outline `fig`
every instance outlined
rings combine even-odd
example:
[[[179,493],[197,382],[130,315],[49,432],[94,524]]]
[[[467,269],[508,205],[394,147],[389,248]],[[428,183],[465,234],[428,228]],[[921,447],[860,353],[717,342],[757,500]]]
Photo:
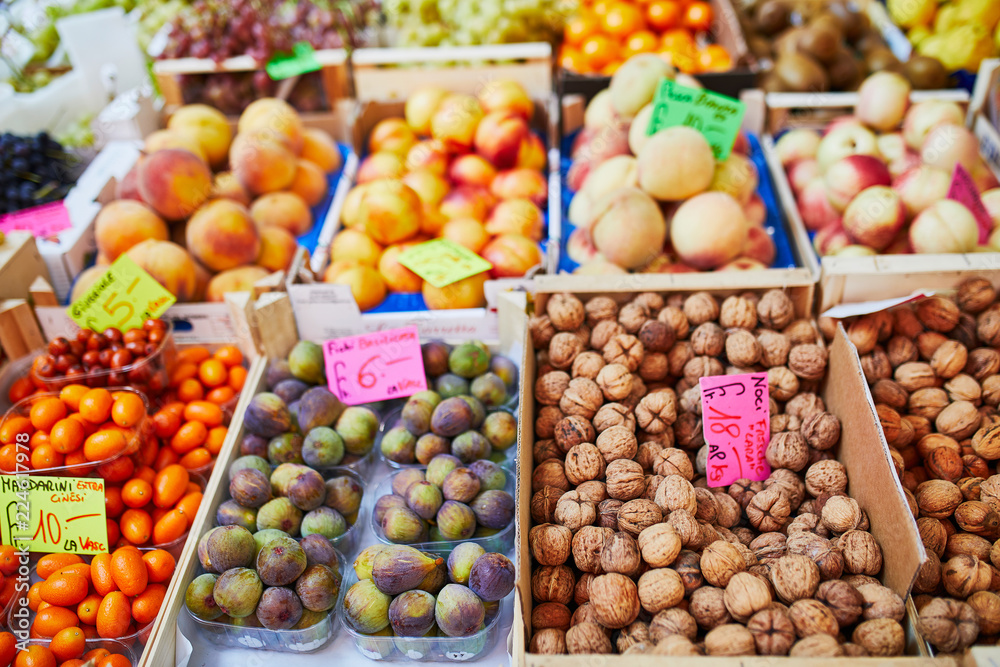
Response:
[[[379,420],[376,414],[368,408],[356,406],[346,407],[336,422],[335,429],[342,439],[345,450],[352,455],[362,457],[368,454],[372,450],[379,425]]]
[[[276,359],[269,362],[265,375],[265,380],[268,388],[272,390],[281,382],[288,379],[294,379],[294,375],[291,372],[287,359]]]
[[[436,485],[442,488],[445,479],[450,472],[461,466],[461,461],[455,456],[448,454],[442,454],[435,456],[429,463],[425,475],[427,480]]]
[[[463,542],[454,548],[448,558],[447,564],[448,572],[448,576],[451,582],[464,585],[468,585],[469,578],[474,562],[486,553],[482,546],[472,542]]]
[[[455,469],[445,477],[442,487],[442,494],[445,499],[464,503],[468,503],[480,493],[481,481],[469,468],[461,467]]]
[[[388,611],[388,616],[391,627],[397,636],[414,637],[422,637],[435,625],[435,597],[430,593],[419,590],[409,590],[398,595],[390,604]]]
[[[336,572],[339,568],[339,563],[337,557],[336,551],[330,540],[319,534],[311,534],[303,537],[299,544],[306,556],[307,568],[316,565],[324,565],[332,569]]]
[[[487,528],[499,530],[511,524],[514,516],[514,501],[510,494],[502,490],[489,490],[481,493],[470,503],[470,507],[475,514],[476,519],[479,524]]]
[[[284,587],[272,587],[266,589],[261,596],[256,612],[259,621],[266,628],[272,630],[282,630],[294,627],[300,619],[303,611],[302,603],[293,591]]]
[[[254,559],[255,563],[260,550],[266,545],[276,538],[283,537],[287,538],[291,536],[283,531],[276,529],[263,529],[254,533],[255,548]]]
[[[252,398],[247,406],[244,416],[244,426],[252,433],[265,438],[273,438],[289,430],[292,426],[291,417],[286,403],[274,393],[265,392],[256,395]]]
[[[506,475],[503,469],[497,464],[488,460],[478,460],[469,464],[469,469],[480,481],[482,491],[497,490],[502,490],[506,484]]]
[[[425,433],[416,442],[414,455],[416,460],[423,465],[428,465],[431,460],[436,456],[440,454],[448,454],[451,450],[451,445],[450,440],[441,436],[431,433]]]
[[[444,400],[434,409],[431,421],[431,429],[435,434],[445,437],[454,437],[472,428],[474,414],[470,405],[460,397],[452,397]]]
[[[186,589],[185,600],[188,609],[195,616],[203,620],[211,621],[221,616],[223,612],[218,606],[213,595],[214,588],[217,578],[215,574],[205,573],[193,579]]]
[[[359,637],[355,639],[356,645],[363,654],[374,660],[384,660],[393,654],[394,650],[394,641],[392,638],[394,635],[391,626],[388,625],[381,630],[371,633],[367,633],[368,637]]]
[[[291,378],[280,382],[273,388],[273,392],[281,398],[286,404],[290,404],[298,400],[302,395],[310,386],[310,385],[296,378]]]
[[[381,497],[377,500],[373,509],[373,515],[377,524],[381,525],[385,514],[391,507],[408,508],[406,501],[402,496],[394,494],[388,494]]]
[[[421,345],[422,358],[425,372],[432,377],[440,376],[448,371],[448,361],[451,348],[446,344],[440,341],[431,341]]]
[[[490,371],[500,377],[506,386],[509,392],[513,391],[517,386],[518,370],[516,364],[511,360],[506,357],[500,355],[491,357],[490,366]]]
[[[345,475],[329,479],[326,483],[326,492],[325,505],[336,510],[346,517],[359,511],[363,496],[363,487],[353,478]]]
[[[411,397],[405,404],[402,409],[400,419],[400,424],[410,433],[415,436],[421,436],[429,431],[431,418],[435,406],[429,402]]]
[[[247,432],[241,441],[239,449],[241,456],[249,456],[266,457],[267,449],[268,439],[252,433]]]
[[[435,388],[442,398],[450,398],[465,394],[470,391],[470,384],[468,380],[452,373],[447,373],[437,378],[435,382]]]
[[[255,544],[252,533],[244,527],[236,525],[228,525],[212,531],[206,545],[208,558],[215,571],[224,572],[232,568],[252,566]]]
[[[421,481],[413,484],[408,488],[406,498],[407,506],[421,518],[427,520],[433,519],[436,515],[438,510],[443,502],[442,493],[438,487],[426,481]]]
[[[298,535],[302,519],[302,512],[287,498],[281,497],[273,499],[260,508],[257,515],[257,531],[269,528],[281,530],[290,535]]]
[[[374,634],[389,626],[388,609],[391,602],[391,597],[380,591],[370,579],[357,581],[347,592],[343,604],[343,616],[346,623],[357,632],[365,634]]]
[[[320,612],[330,610],[336,603],[342,581],[335,571],[325,565],[318,564],[307,567],[295,583],[295,591],[305,609]]]
[[[302,453],[303,437],[296,433],[290,432],[282,434],[271,439],[268,444],[268,460],[273,464],[278,465],[284,463],[295,463],[299,464],[303,463]]]
[[[435,609],[435,620],[441,632],[450,637],[460,637],[470,635],[480,629],[485,618],[485,613],[483,602],[468,587],[458,584],[448,584],[438,593]]]
[[[267,475],[256,468],[247,468],[238,471],[231,479],[229,486],[230,495],[235,502],[246,508],[259,508],[272,498],[271,485]]]
[[[412,483],[425,480],[424,472],[417,468],[409,468],[400,471],[393,476],[392,481],[392,489],[395,494],[405,498],[406,491]]]
[[[436,517],[437,527],[443,537],[448,540],[463,540],[471,538],[476,528],[476,517],[471,507],[456,501],[449,500],[444,502]]]
[[[487,372],[477,377],[472,381],[470,389],[471,395],[477,399],[486,407],[496,407],[505,403],[508,398],[506,385],[500,377],[491,372]]]
[[[304,608],[301,617],[298,623],[293,626],[294,630],[310,628],[328,618],[329,618],[329,614],[324,612],[315,612]]]
[[[221,526],[240,526],[252,533],[256,532],[256,511],[255,509],[242,506],[234,500],[230,499],[222,503],[219,507],[216,513],[216,522]]]
[[[372,579],[372,569],[375,558],[381,551],[386,546],[382,544],[375,544],[364,549],[356,558],[353,564],[353,568],[359,580],[368,579]]]
[[[486,414],[484,405],[476,398],[466,394],[459,396],[468,404],[472,411],[472,419],[471,428],[478,429],[484,422]]]
[[[302,432],[306,433],[319,426],[332,426],[342,414],[345,408],[338,398],[324,386],[311,387],[300,397],[297,414],[299,427]]]
[[[372,571],[372,579],[379,590],[388,595],[397,595],[405,591],[416,588],[426,577],[443,560],[439,558],[432,558],[416,549],[402,545],[387,545],[374,557]]]
[[[294,377],[312,385],[326,384],[324,359],[321,345],[308,341],[298,341],[288,355],[288,362],[289,370]]]
[[[307,567],[307,559],[304,551],[297,541],[292,538],[286,538],[278,537],[261,548],[256,560],[257,572],[262,582],[269,586],[285,586],[295,581]]]
[[[482,428],[482,433],[495,450],[505,450],[517,443],[517,420],[513,414],[503,411],[496,411],[486,416]]]
[[[448,573],[446,563],[442,561],[430,572],[420,584],[417,589],[425,591],[435,595],[448,583]]]
[[[391,507],[385,513],[381,522],[381,527],[386,539],[397,544],[406,544],[422,542],[427,538],[427,524],[414,512],[407,507]]]
[[[313,429],[308,432],[303,442],[301,455],[304,462],[314,468],[321,468],[339,465],[344,458],[345,444],[338,432],[328,426],[321,426]]]
[[[337,510],[323,506],[308,512],[303,518],[300,531],[303,536],[318,534],[329,539],[333,539],[342,535],[346,532],[348,527],[345,519]]]
[[[492,452],[492,448],[488,440],[479,431],[467,430],[452,440],[452,453],[462,461],[467,464],[480,459],[488,458]]]
[[[230,466],[228,470],[228,478],[230,482],[240,470],[249,469],[255,469],[269,477],[271,473],[271,466],[265,458],[255,455],[245,455],[236,459]]]
[[[515,582],[515,570],[513,565],[507,557],[498,553],[488,553],[478,558],[473,565],[469,575],[468,586],[483,601],[490,602],[502,600],[513,590]]]
[[[242,618],[254,613],[262,594],[263,586],[258,574],[254,570],[244,567],[235,567],[222,573],[215,582],[213,593],[213,598],[220,611],[234,618]]]
[[[403,426],[396,426],[383,435],[380,447],[382,453],[385,458],[396,463],[405,464],[413,463],[415,459],[416,436]]]
[[[468,342],[455,346],[449,355],[449,371],[468,380],[484,374],[489,368],[491,354],[480,344]]]
[[[310,468],[305,467],[290,480],[284,491],[288,499],[299,509],[303,511],[308,511],[317,509],[324,503],[327,493],[325,482],[322,476],[316,471]]]
[[[297,477],[307,471],[312,471],[308,466],[298,463],[283,463],[276,467],[271,474],[270,479],[271,488],[275,496],[287,496],[287,490],[292,481]]]

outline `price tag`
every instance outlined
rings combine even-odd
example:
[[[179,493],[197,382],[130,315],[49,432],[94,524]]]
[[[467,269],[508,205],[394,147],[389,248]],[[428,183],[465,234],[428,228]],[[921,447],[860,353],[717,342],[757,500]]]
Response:
[[[681,125],[691,127],[703,134],[712,148],[716,161],[724,161],[728,156],[737,138],[746,106],[738,100],[709,91],[682,86],[669,79],[664,79],[660,84],[654,100],[653,114],[647,128],[647,135],[651,136],[662,129]]]
[[[293,46],[293,53],[276,55],[266,64],[265,69],[269,77],[273,80],[282,80],[320,70],[321,66],[316,58],[315,53],[311,45],[305,42],[299,42]]]
[[[51,237],[72,226],[64,201],[58,201],[0,216],[0,231],[7,233],[18,230],[29,231],[37,238],[44,238]]]
[[[324,343],[323,350],[329,389],[345,404],[358,405],[382,400],[407,397],[427,388],[417,326],[408,327],[330,340]]]
[[[713,487],[725,486],[741,478],[762,481],[770,475],[770,468],[764,455],[770,439],[769,398],[768,378],[766,372],[737,375],[702,377],[700,381],[704,438],[709,447],[707,474],[709,485]]]
[[[983,245],[987,243],[994,226],[993,221],[982,202],[979,192],[970,175],[960,164],[955,164],[952,180],[946,197],[963,205],[973,214],[979,229],[979,244]]]
[[[0,507],[4,511],[0,523],[0,542],[22,548],[26,541],[30,552],[90,554],[102,553],[109,551],[105,507],[104,480],[100,478],[84,478],[0,475]]]
[[[444,239],[437,239],[420,244],[405,251],[398,258],[399,263],[412,271],[435,287],[441,288],[458,281],[491,269],[492,264],[463,246]]]
[[[97,331],[112,327],[123,331],[140,326],[145,319],[160,317],[177,299],[127,256],[121,255],[110,267],[81,298],[69,306],[68,313],[79,326]]]

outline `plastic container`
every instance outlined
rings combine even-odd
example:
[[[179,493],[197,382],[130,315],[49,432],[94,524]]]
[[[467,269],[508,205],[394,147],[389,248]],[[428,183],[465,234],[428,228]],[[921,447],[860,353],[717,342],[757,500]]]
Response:
[[[142,652],[136,653],[131,646],[126,644],[119,640],[109,639],[87,639],[85,642],[85,653],[95,649],[104,649],[113,654],[125,656],[134,667],[138,664],[137,661]],[[28,646],[35,645],[44,646],[48,647],[51,643],[51,639],[30,639],[26,642]]]
[[[511,603],[512,593],[496,604],[487,604],[483,629],[467,637],[436,636],[432,637],[404,637],[367,635],[354,630],[346,620],[342,603],[338,605],[338,615],[346,631],[352,639],[356,649],[360,654],[372,660],[400,662],[409,661],[434,662],[466,662],[478,660],[489,655],[496,644],[502,630],[499,621],[504,611]],[[345,577],[342,586],[342,594],[359,580],[352,568]]]
[[[122,452],[102,460],[35,470],[22,470],[15,473],[0,471],[0,475],[14,475],[19,474],[53,476],[84,477],[101,465],[114,461],[123,456],[138,452],[147,433],[148,418],[150,406],[149,401],[144,394],[131,387],[107,387],[110,392],[127,392],[137,395],[143,402],[146,415],[134,426],[126,430],[130,433],[127,445]],[[58,391],[34,394],[20,401],[8,410],[0,424],[0,428],[10,419],[14,417],[28,417],[32,405],[39,400],[46,398],[59,397]]]
[[[513,546],[515,533],[513,517],[511,522],[505,527],[494,534],[485,536],[474,536],[468,539],[456,540],[431,541],[415,543],[409,545],[421,551],[432,553],[442,557],[447,558],[455,547],[461,543],[470,542],[480,545],[487,552],[507,553]],[[371,524],[372,532],[379,541],[388,544],[393,544],[385,535],[380,524],[376,521],[374,509],[376,501],[383,496],[393,494],[392,487],[392,480],[403,471],[396,471],[383,478],[372,492],[371,517]],[[515,498],[516,477],[512,467],[502,465],[506,478],[506,482],[503,490]]]
[[[335,606],[319,623],[304,629],[271,630],[261,627],[236,626],[216,621],[208,621],[195,617],[184,605],[185,613],[189,614],[195,626],[205,639],[214,645],[219,647],[241,649],[248,648],[293,653],[309,653],[317,651],[327,645],[337,633],[339,626],[336,622],[335,611],[342,606],[346,588],[342,583]],[[343,554],[337,551],[337,555],[341,578],[353,573]],[[205,571],[198,567],[198,575]]]
[[[399,425],[403,406],[401,405],[388,413],[381,423],[374,447],[378,452],[378,457],[391,468],[398,470],[407,468],[422,467],[427,465],[420,463],[404,464],[389,459],[382,453],[381,442],[386,432]],[[513,466],[516,458],[516,443],[504,450],[494,449],[488,459],[498,464]],[[486,415],[495,412],[507,412],[517,417],[516,408],[505,406],[487,408]]]

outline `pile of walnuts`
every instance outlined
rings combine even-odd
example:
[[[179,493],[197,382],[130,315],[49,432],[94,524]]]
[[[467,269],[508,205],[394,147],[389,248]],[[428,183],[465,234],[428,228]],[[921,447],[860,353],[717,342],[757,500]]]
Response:
[[[977,640],[995,644],[1000,633],[1000,497],[1000,478],[996,468],[1000,453],[1000,321],[1000,306],[995,289],[987,279],[975,278],[962,284],[953,298],[935,297],[894,309],[860,317],[846,324],[848,335],[859,351],[884,433],[929,559],[921,570],[913,590],[919,614],[919,627],[926,639],[942,652],[962,651]]]
[[[707,293],[664,297],[645,292],[622,304],[602,295],[583,302],[569,294],[553,295],[529,324],[537,355],[535,443],[529,542],[533,563],[530,653],[645,653],[669,655],[895,656],[904,652],[903,599],[876,579],[882,568],[882,550],[870,532],[867,513],[848,494],[846,468],[834,459],[841,425],[816,392],[827,365],[827,354],[811,321],[795,318],[793,303],[781,290],[748,293],[719,300]],[[773,472],[765,482],[740,480],[728,487],[709,488],[705,476],[707,450],[702,431],[699,377],[766,370],[769,379],[771,439],[765,454]]]

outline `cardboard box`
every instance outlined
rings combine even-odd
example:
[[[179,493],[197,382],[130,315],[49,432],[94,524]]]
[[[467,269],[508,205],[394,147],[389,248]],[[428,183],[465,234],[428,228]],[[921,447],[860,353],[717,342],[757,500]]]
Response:
[[[3,242],[0,246],[0,299],[25,298],[29,297],[29,286],[38,278],[49,279],[48,270],[39,252],[34,236],[29,231],[13,231],[6,234]]]
[[[831,347],[826,377],[820,391],[828,410],[841,419],[842,433],[837,452],[849,475],[849,492],[869,514],[872,533],[883,548],[882,581],[905,599],[926,554],[889,457],[888,447],[882,433],[856,352],[841,327]],[[520,434],[519,442],[516,550],[518,579],[513,638],[513,664],[517,667],[567,667],[580,664],[580,656],[542,656],[527,653],[532,605],[531,585],[532,563],[527,537],[532,523],[530,512],[533,459],[535,404],[532,391],[535,368],[534,348],[528,335],[522,371],[525,377],[520,402],[520,423],[525,425]],[[799,664],[788,658],[714,658],[709,661],[696,658],[670,658],[670,664],[696,665],[705,664],[737,666],[747,664]],[[662,656],[609,656],[594,657],[607,665],[662,665]],[[623,301],[633,292],[629,287],[602,290],[595,284],[592,289],[576,294],[582,299],[601,293]],[[809,317],[809,311],[801,287],[788,290],[798,317]],[[922,658],[880,659],[880,664],[907,666],[945,664]],[[505,325],[519,327],[527,334],[527,315],[519,313],[503,319]],[[713,290],[713,294],[721,298],[727,293]],[[844,664],[841,659],[830,664]]]

